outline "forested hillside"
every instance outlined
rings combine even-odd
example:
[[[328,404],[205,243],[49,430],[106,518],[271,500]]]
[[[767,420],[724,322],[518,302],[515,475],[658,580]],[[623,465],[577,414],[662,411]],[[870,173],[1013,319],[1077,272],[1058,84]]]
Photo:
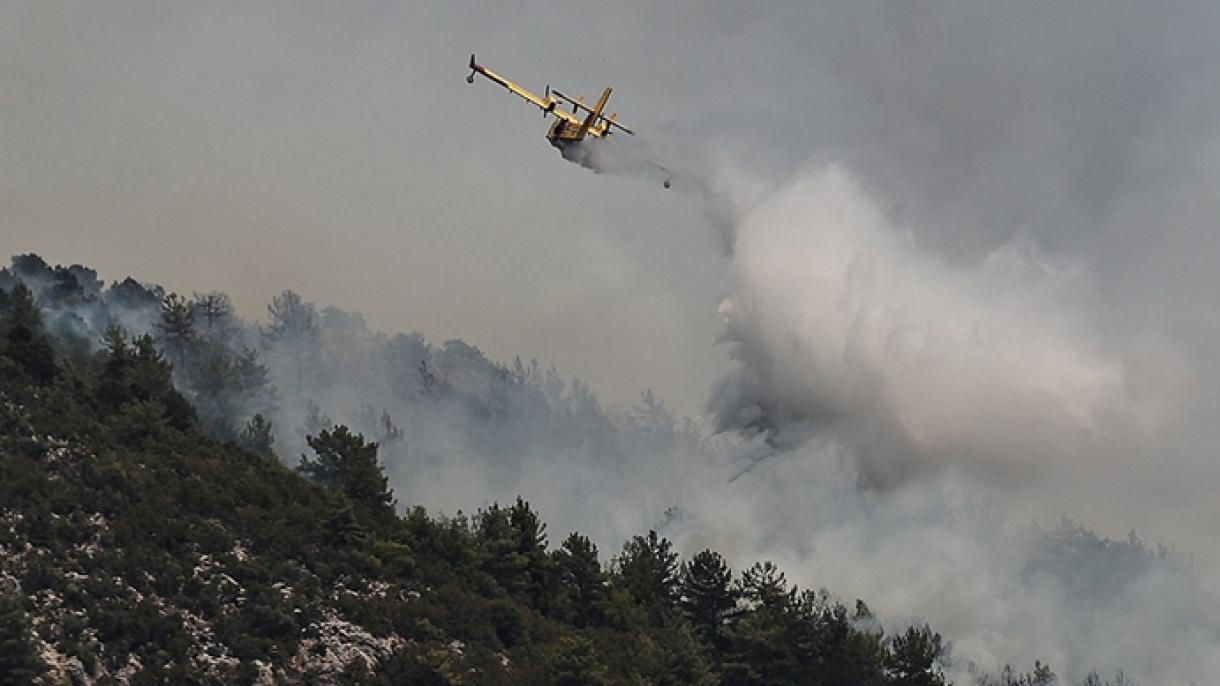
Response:
[[[299,344],[317,327],[316,313],[289,292],[272,303],[271,321],[255,342],[219,293],[185,298],[127,280],[105,288],[86,267],[53,268],[28,255],[0,274],[0,670],[3,683],[768,684],[940,684],[951,641],[927,625],[884,627],[862,600],[846,603],[825,590],[798,588],[770,561],[735,570],[713,549],[682,559],[664,534],[645,530],[606,552],[581,533],[549,535],[541,514],[521,498],[463,514],[457,501],[450,516],[424,510],[391,489],[382,451],[409,432],[428,433],[425,417],[484,413],[497,441],[523,426],[521,405],[532,398],[530,427],[553,423],[549,442],[571,437],[561,406],[572,412],[571,421],[603,421],[608,441],[692,441],[649,395],[642,410],[624,420],[534,366],[500,367],[457,342],[437,352],[420,340],[408,377],[411,406],[431,408],[404,426],[370,403],[363,426],[331,422],[315,404],[307,408],[299,459],[289,459],[275,422],[282,400],[258,351],[272,351],[290,381],[308,389],[321,348]],[[1052,684],[1056,679],[1048,666],[976,675],[981,684]],[[480,382],[444,356],[466,354],[502,385],[463,390]],[[547,382],[570,389],[547,399]]]
[[[648,481],[678,493],[692,466],[719,457],[718,448],[687,421],[675,418],[658,396],[646,391],[632,408],[606,407],[587,384],[563,378],[554,368],[518,359],[502,364],[488,359],[479,348],[459,339],[433,343],[418,332],[387,335],[370,329],[358,313],[318,306],[288,289],[268,302],[263,323],[239,318],[227,294],[216,290],[184,296],[128,278],[105,284],[94,270],[84,266],[52,267],[36,255],[21,255],[0,272],[0,289],[22,280],[35,294],[49,333],[65,349],[78,352],[102,350],[108,328],[118,326],[132,336],[148,335],[173,368],[172,383],[194,408],[202,430],[221,441],[234,440],[257,452],[275,451],[290,467],[310,449],[305,438],[340,423],[376,442],[391,484],[400,499],[449,511],[507,499],[534,488],[540,465],[564,486],[535,493],[544,508],[579,517],[569,524],[607,546],[636,530],[659,526],[676,503],[671,497],[636,501],[640,515],[625,523],[604,516],[604,509],[619,508],[615,498],[631,485],[622,477],[647,471]]]

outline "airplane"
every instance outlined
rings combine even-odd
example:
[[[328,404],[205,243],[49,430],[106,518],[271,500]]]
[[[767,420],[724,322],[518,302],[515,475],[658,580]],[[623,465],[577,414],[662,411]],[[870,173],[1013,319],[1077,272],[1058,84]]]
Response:
[[[635,132],[616,121],[617,113],[602,114],[613,89],[607,86],[592,108],[585,105],[583,97],[572,98],[547,86],[544,95],[540,96],[485,67],[477,62],[475,55],[471,54],[469,63],[470,73],[466,78],[466,82],[473,85],[476,73],[483,76],[540,109],[544,118],[549,114],[556,119],[546,134],[547,140],[558,149],[564,158],[597,172],[601,170],[591,155],[591,150],[582,144],[589,138],[605,139],[617,130],[633,136]],[[664,165],[636,154],[630,153],[659,167],[668,174]],[[571,106],[571,113],[559,107],[563,102]],[[670,188],[670,178],[664,181],[665,188]]]

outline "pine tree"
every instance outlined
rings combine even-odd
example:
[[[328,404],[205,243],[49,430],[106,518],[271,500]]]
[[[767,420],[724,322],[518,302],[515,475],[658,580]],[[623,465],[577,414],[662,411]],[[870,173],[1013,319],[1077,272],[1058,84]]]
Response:
[[[346,426],[339,425],[332,430],[325,430],[316,436],[307,436],[307,442],[317,455],[316,459],[310,459],[302,455],[298,470],[321,485],[341,491],[351,500],[358,514],[369,520],[384,521],[393,517],[394,500],[388,488],[388,481],[377,458],[378,445],[374,442],[366,443],[362,435],[351,433]]]
[[[42,385],[50,384],[56,376],[57,370],[54,351],[43,329],[41,313],[35,302],[33,294],[21,281],[17,281],[9,294],[6,313],[7,325],[3,354],[17,364],[20,369],[24,370],[35,383]]]
[[[271,458],[274,454],[274,439],[272,423],[260,414],[255,414],[238,435],[238,443],[245,449],[254,454]]]
[[[164,409],[165,417],[175,429],[184,430],[196,422],[196,413],[194,408],[173,386],[171,366],[157,349],[151,336],[143,335],[133,340],[132,353],[133,362],[128,373],[128,384],[138,399],[158,402]]]
[[[631,672],[631,683],[645,683],[660,686],[709,686],[720,682],[716,679],[703,647],[686,624],[678,624],[642,634],[638,640],[639,646],[633,657],[633,668]]]
[[[479,546],[480,567],[509,593],[527,595],[536,601],[542,598],[548,585],[550,561],[546,551],[545,526],[525,501],[519,496],[514,505],[507,508],[494,504],[478,513],[475,522]]]
[[[906,632],[893,638],[885,660],[891,683],[897,686],[942,686],[945,682],[943,675],[937,666],[937,661],[945,651],[940,634],[933,632],[927,624],[921,627],[909,627]]]
[[[732,573],[722,556],[710,550],[703,550],[683,566],[680,587],[680,605],[698,637],[709,644],[718,646],[722,644],[724,627],[736,608],[738,593],[732,585]]]
[[[109,326],[103,334],[104,355],[96,392],[98,398],[105,407],[115,411],[124,403],[131,399],[126,383],[128,372],[134,361],[131,349],[128,345],[126,334],[119,326]]]
[[[260,362],[257,350],[245,347],[239,353],[233,354],[219,344],[208,344],[210,348],[219,350],[225,359],[225,366],[218,369],[223,386],[215,391],[216,407],[223,412],[218,418],[223,424],[228,425],[243,418],[258,414],[265,416],[275,410],[276,388],[271,385],[268,368]]]
[[[757,563],[744,572],[739,583],[739,591],[741,596],[757,606],[781,609],[786,608],[791,602],[793,593],[788,589],[787,583],[784,573],[772,562],[766,561],[761,563]]]
[[[299,295],[289,289],[274,298],[268,309],[269,322],[262,332],[264,345],[281,351],[288,357],[291,363],[298,393],[303,393],[307,370],[316,369],[321,346],[320,332],[316,307],[311,303],[304,302]]]
[[[810,658],[809,665],[823,676],[823,682],[829,686],[882,686],[887,683],[885,668],[885,652],[881,633],[870,628],[863,630],[856,627],[869,627],[874,624],[866,606],[858,605],[856,615],[852,617],[843,603],[829,601],[829,596],[824,591],[817,594],[807,591],[795,595],[797,644],[800,655]]]
[[[602,570],[596,545],[586,537],[573,532],[552,555],[552,567],[555,573],[558,611],[575,625],[581,627],[599,624],[604,620],[604,612],[601,606],[606,596],[606,576]]]
[[[674,606],[677,598],[678,584],[678,555],[673,552],[671,542],[650,530],[647,536],[635,536],[624,544],[622,552],[616,560],[617,583],[629,593],[639,605],[647,608],[655,621]]]
[[[575,636],[563,640],[556,649],[548,666],[553,682],[559,686],[597,686],[610,683],[606,668],[594,651],[592,643],[583,637]]]
[[[508,509],[495,503],[477,513],[474,521],[478,545],[479,568],[489,576],[502,588],[509,593],[514,595],[523,593],[528,585],[528,559],[519,553],[517,536],[510,522]]]
[[[171,293],[162,300],[159,320],[156,325],[159,341],[175,365],[181,369],[185,367],[187,355],[196,340],[194,324],[195,310],[191,302],[175,293]]]
[[[210,292],[203,294],[197,293],[193,294],[192,308],[195,314],[196,319],[202,321],[202,329],[200,333],[210,339],[225,345],[235,332],[233,306],[228,295],[221,292]]]
[[[0,594],[0,685],[21,685],[30,684],[47,669],[39,657],[33,644],[28,619],[19,597],[10,593]]]
[[[238,397],[234,390],[236,375],[232,357],[223,346],[205,342],[189,367],[189,385],[194,392],[194,402],[205,426],[213,436],[225,440],[233,437],[236,430],[234,421],[238,413]]]
[[[332,499],[323,528],[328,543],[335,547],[351,549],[361,549],[369,545],[370,537],[367,529],[360,524],[355,515],[351,501],[347,497],[337,496]]]
[[[755,685],[789,683],[802,683],[796,677],[802,662],[801,656],[792,648],[790,629],[790,619],[786,612],[774,608],[758,608],[745,613],[726,630],[726,648],[722,653],[720,669],[723,684]],[[818,684],[822,681],[811,681]]]

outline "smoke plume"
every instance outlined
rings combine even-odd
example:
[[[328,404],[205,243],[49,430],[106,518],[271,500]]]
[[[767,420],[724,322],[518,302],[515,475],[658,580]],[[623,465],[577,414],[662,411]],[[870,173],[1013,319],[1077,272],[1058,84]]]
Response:
[[[956,640],[954,667],[959,679],[1012,662],[1050,660],[1066,678],[1079,680],[1093,666],[1112,665],[1150,683],[1188,683],[1220,668],[1218,607],[1183,556],[1146,548],[1132,531],[1122,543],[1100,537],[1069,519],[1172,530],[1208,568],[1214,505],[1193,501],[1186,506],[1209,517],[1189,524],[1180,511],[1193,482],[1220,483],[1216,468],[1199,455],[1200,424],[1183,433],[1183,418],[1198,415],[1184,373],[1194,358],[1164,340],[1154,353],[1130,354],[1155,333],[1107,328],[1106,315],[1127,305],[1104,298],[1088,265],[1046,254],[1030,236],[1021,236],[974,261],[952,261],[918,244],[915,231],[895,223],[849,172],[833,166],[809,169],[767,194],[753,186],[716,206],[730,209],[730,283],[720,311],[737,369],[717,384],[711,406],[717,429],[755,437],[760,445],[740,456],[732,488],[717,488],[716,505],[694,510],[715,540],[767,540],[749,553],[775,556],[839,592],[868,597],[889,619],[930,620]],[[739,503],[745,511],[720,517],[725,502]]]

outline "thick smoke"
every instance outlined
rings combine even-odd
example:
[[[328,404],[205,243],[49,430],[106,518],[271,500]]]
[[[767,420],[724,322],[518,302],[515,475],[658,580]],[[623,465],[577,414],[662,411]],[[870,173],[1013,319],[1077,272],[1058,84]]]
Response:
[[[825,425],[846,435],[870,484],[887,487],[924,471],[953,466],[1004,479],[1042,470],[1105,440],[1105,429],[1138,421],[1137,409],[1128,401],[1121,362],[1103,351],[1088,320],[1090,288],[1084,269],[1049,262],[1028,239],[1003,246],[972,267],[953,266],[919,249],[911,235],[895,228],[842,170],[834,169],[806,174],[753,209],[740,224],[732,260],[730,293],[720,309],[741,368],[716,391],[720,428],[759,426],[781,435],[795,424]]]
[[[1220,605],[1195,575],[1213,571],[1215,504],[1188,496],[1220,481],[1220,470],[1207,459],[1208,414],[1207,365],[1190,343],[1174,342],[1153,328],[1114,320],[1133,305],[1121,292],[1100,287],[1094,263],[1045,251],[1033,235],[1022,233],[976,258],[950,258],[916,239],[929,231],[896,223],[858,179],[840,166],[812,166],[771,191],[721,166],[713,178],[689,183],[703,196],[712,225],[722,234],[730,263],[728,288],[720,310],[736,370],[715,386],[710,408],[715,430],[741,439],[726,463],[694,470],[707,480],[688,490],[670,530],[691,549],[710,544],[738,560],[777,557],[802,580],[868,599],[891,621],[931,621],[957,641],[951,669],[961,682],[1006,664],[1050,660],[1067,679],[1080,680],[1093,666],[1114,666],[1147,683],[1197,683],[1220,667]],[[1141,544],[1131,528],[1150,529],[1186,547],[1188,556]],[[1097,536],[1068,517],[1104,524],[1118,541]]]
[[[1028,669],[1036,659],[1050,662],[1062,677],[1078,681],[1089,669],[1120,670],[1147,683],[1188,683],[1220,669],[1220,605],[1204,590],[1186,558],[1131,537],[1101,538],[1062,516],[1077,510],[1064,500],[1058,510],[1024,506],[1052,479],[1073,479],[1057,458],[1106,467],[1095,452],[1114,413],[1139,404],[1123,399],[1122,368],[1090,339],[1082,310],[1091,298],[1087,276],[1067,265],[1051,266],[1029,245],[1004,251],[971,270],[938,262],[893,228],[847,174],[819,170],[772,194],[724,201],[726,227],[736,227],[732,286],[723,312],[741,369],[718,388],[720,436],[672,414],[652,392],[628,408],[603,405],[589,387],[533,362],[496,363],[462,340],[435,345],[419,334],[386,335],[369,330],[361,316],[282,294],[259,325],[205,314],[204,303],[223,313],[224,301],[216,292],[196,296],[196,335],[267,367],[270,384],[218,394],[216,354],[180,354],[176,378],[215,434],[232,436],[258,410],[272,418],[279,458],[292,465],[306,449],[304,435],[341,422],[377,440],[398,501],[452,514],[523,495],[545,515],[555,540],[574,530],[591,535],[608,558],[627,536],[656,527],[688,554],[712,546],[742,568],[756,560],[774,559],[797,583],[867,600],[889,628],[927,620],[954,643],[950,670],[961,684],[1009,663]],[[5,289],[14,275],[34,285],[51,327],[79,319],[85,338],[60,330],[63,341],[89,347],[98,327],[124,321],[133,333],[147,331],[173,347],[160,322],[162,290],[129,280],[105,287],[87,267],[53,268],[28,255],[0,274]],[[1082,499],[1092,496],[1086,482],[1070,481]],[[906,384],[918,384],[927,392],[912,398]],[[941,356],[960,357],[963,372]]]
[[[1208,569],[1214,504],[1184,503],[1201,521],[1183,521],[1183,495],[1195,492],[1198,482],[1220,484],[1220,472],[1191,446],[1208,429],[1183,419],[1200,416],[1182,370],[1191,367],[1190,351],[1164,344],[1132,361],[1139,337],[1105,326],[1105,313],[1121,306],[1100,296],[1088,265],[1047,256],[1030,236],[1019,237],[974,261],[950,261],[919,245],[913,230],[896,224],[848,172],[832,167],[808,170],[767,195],[748,185],[748,202],[732,202],[730,284],[721,311],[738,370],[717,384],[712,406],[718,429],[758,436],[765,445],[748,456],[731,498],[749,504],[743,531],[767,532],[770,555],[789,545],[792,564],[833,589],[870,598],[889,618],[927,618],[957,640],[954,669],[995,669],[1008,660],[1050,659],[1064,676],[1079,680],[1091,665],[1114,665],[1149,683],[1188,683],[1220,669],[1220,605],[1201,589],[1189,564],[1174,554],[1146,550],[1132,532],[1125,544],[1103,540],[1061,516],[1174,531]],[[732,532],[734,518],[714,517],[708,508],[705,531]]]

